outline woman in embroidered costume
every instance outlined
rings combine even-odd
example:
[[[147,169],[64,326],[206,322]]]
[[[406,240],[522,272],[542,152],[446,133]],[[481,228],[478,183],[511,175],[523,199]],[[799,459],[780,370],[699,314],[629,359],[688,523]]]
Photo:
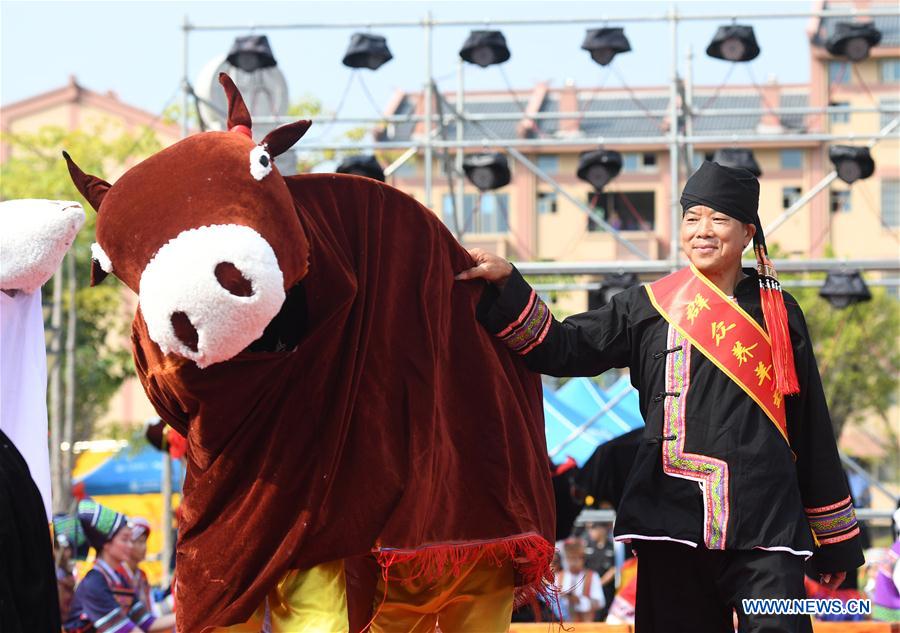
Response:
[[[749,616],[742,611],[743,598],[802,598],[805,560],[826,584],[837,586],[846,574],[863,563],[855,515],[840,463],[820,378],[803,314],[793,297],[782,293],[766,249],[758,214],[759,184],[750,172],[705,162],[686,184],[682,197],[681,245],[692,266],[646,286],[634,287],[615,296],[606,306],[558,322],[511,263],[476,249],[471,252],[479,265],[458,275],[458,279],[484,278],[493,283],[477,308],[479,321],[521,355],[531,370],[557,376],[594,376],[614,367],[629,367],[646,426],[613,528],[616,541],[631,542],[639,558],[636,624],[638,632],[732,631],[732,609],[737,610],[741,631],[812,631],[808,616]],[[741,255],[752,239],[758,262],[757,270],[741,268]]]
[[[97,555],[94,566],[77,587],[63,628],[66,633],[125,633],[138,629],[147,632],[168,630],[175,626],[175,616],[171,614],[156,619],[135,590],[117,569],[130,558],[132,546],[132,530],[125,516],[90,500],[83,500],[78,503],[77,514],[90,545],[95,548]]]
[[[131,517],[130,521],[132,529],[132,545],[131,554],[127,560],[117,569],[133,588],[137,596],[141,600],[151,613],[154,613],[154,605],[150,590],[150,584],[146,574],[140,567],[140,563],[146,559],[147,543],[151,529],[148,519],[141,517]]]

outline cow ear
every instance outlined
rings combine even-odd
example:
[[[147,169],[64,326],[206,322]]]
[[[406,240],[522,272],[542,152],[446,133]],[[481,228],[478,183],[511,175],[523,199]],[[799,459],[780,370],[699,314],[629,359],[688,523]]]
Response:
[[[62,154],[67,163],[69,174],[78,191],[98,213],[103,200],[111,185],[105,181],[95,176],[84,173],[74,162],[65,150]]]
[[[244,101],[240,92],[230,76],[223,72],[219,74],[219,81],[225,91],[228,102],[228,108],[227,127],[229,131],[238,126],[242,126],[246,127],[248,131],[252,128],[252,122],[249,111]]]
[[[90,286],[93,287],[100,283],[108,276],[107,272],[103,270],[100,264],[96,259],[92,259],[91,266],[91,271]]]
[[[261,144],[265,145],[271,157],[275,157],[282,154],[295,144],[306,132],[310,127],[312,123],[308,120],[301,120],[274,129],[266,135]]]

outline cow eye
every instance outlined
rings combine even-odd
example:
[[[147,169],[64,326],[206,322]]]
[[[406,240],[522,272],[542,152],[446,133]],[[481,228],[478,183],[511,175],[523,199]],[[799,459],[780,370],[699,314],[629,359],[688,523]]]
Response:
[[[261,180],[272,171],[272,160],[265,146],[259,144],[250,151],[250,172],[253,178],[258,181]]]

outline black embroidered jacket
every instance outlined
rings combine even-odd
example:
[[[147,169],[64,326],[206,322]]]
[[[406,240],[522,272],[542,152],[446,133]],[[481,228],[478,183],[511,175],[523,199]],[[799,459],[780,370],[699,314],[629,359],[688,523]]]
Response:
[[[785,294],[793,349],[801,393],[785,398],[790,446],[755,401],[676,331],[653,308],[644,287],[634,287],[615,295],[606,306],[558,321],[516,269],[501,291],[489,285],[478,307],[478,321],[522,356],[531,370],[553,376],[593,376],[612,368],[629,368],[632,383],[639,391],[640,407],[646,426],[617,514],[614,532],[616,540],[663,539],[711,549],[768,549],[812,557],[812,572],[824,573],[854,569],[863,563],[857,522],[836,447],[823,389],[803,313],[792,296]],[[735,301],[763,326],[756,272],[745,268],[747,276],[735,289]]]

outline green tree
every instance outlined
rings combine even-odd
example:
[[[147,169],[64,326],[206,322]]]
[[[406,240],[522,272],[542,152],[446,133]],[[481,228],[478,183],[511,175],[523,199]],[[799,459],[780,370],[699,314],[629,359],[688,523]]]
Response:
[[[881,422],[879,435],[883,438],[892,463],[900,465],[900,431],[888,416],[892,408],[897,402],[900,368],[900,302],[883,288],[871,287],[872,300],[841,309],[834,308],[818,295],[819,287],[788,287],[789,291],[796,299],[804,312],[822,379],[836,438],[840,436],[845,425],[874,417]],[[781,275],[782,281],[813,280],[824,281],[825,274]],[[786,256],[776,243],[768,248],[773,259]],[[825,251],[827,258],[835,257],[830,248]]]
[[[893,460],[898,459],[898,431],[888,417],[891,407],[897,403],[898,376],[900,372],[900,303],[882,288],[872,288],[872,300],[843,309],[836,309],[818,296],[817,288],[798,288],[791,291],[803,309],[813,342],[836,436],[839,437],[845,424],[859,421],[873,415],[882,422],[881,434]]]
[[[3,133],[2,140],[12,148],[11,157],[0,166],[0,199],[42,198],[80,201],[85,208],[86,221],[70,251],[75,259],[76,290],[74,300],[76,314],[74,415],[71,437],[63,440],[72,442],[91,438],[96,419],[104,412],[112,396],[132,370],[127,337],[129,317],[124,310],[121,285],[113,276],[97,287],[89,288],[91,260],[90,245],[95,239],[95,212],[72,185],[61,150],[66,149],[84,171],[112,180],[129,165],[161,148],[151,129],[129,133],[110,122],[93,128],[72,131],[50,126],[28,134]],[[42,294],[45,307],[45,328],[49,341],[56,335],[65,341],[67,320],[63,319],[60,332],[54,332],[49,321],[52,283],[61,283],[64,290],[63,305],[70,305],[67,286],[61,269]],[[63,349],[58,354],[48,356],[48,370],[64,366]],[[55,482],[54,491],[69,491],[69,473],[58,473],[62,479]],[[58,510],[65,507],[67,494],[53,503]]]

